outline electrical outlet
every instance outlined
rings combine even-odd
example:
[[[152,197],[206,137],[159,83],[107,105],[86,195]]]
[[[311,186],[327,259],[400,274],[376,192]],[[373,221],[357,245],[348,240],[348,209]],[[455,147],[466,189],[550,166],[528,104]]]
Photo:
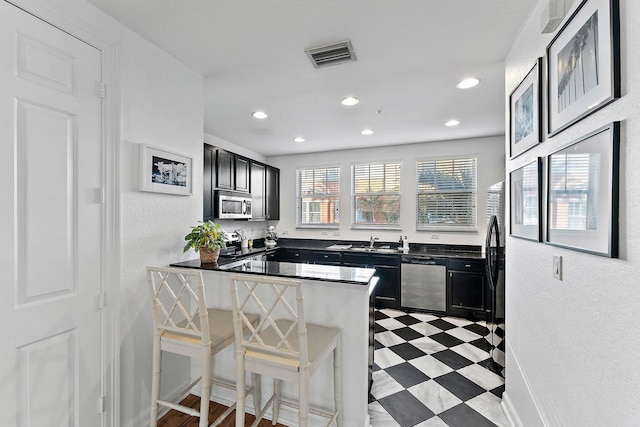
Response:
[[[431,239],[439,239],[439,234],[435,233],[431,235]]]
[[[554,255],[553,256],[553,270],[552,274],[555,279],[562,281],[562,256]]]

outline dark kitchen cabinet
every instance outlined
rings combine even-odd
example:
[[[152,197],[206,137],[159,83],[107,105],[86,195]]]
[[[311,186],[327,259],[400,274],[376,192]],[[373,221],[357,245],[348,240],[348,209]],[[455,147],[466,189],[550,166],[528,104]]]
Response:
[[[276,255],[277,261],[284,262],[288,262],[309,263],[311,258],[311,251],[306,249],[279,248]]]
[[[314,250],[311,255],[311,259],[314,264],[333,265],[341,265],[341,252],[329,251]]]
[[[216,174],[216,188],[220,189],[231,190],[235,189],[234,183],[235,179],[235,155],[232,153],[221,149],[217,149],[216,156],[215,172]]]
[[[218,148],[216,154],[216,162],[215,166],[216,180],[216,188],[225,190],[238,191],[248,193],[250,182],[250,164],[248,159],[225,150]]]
[[[250,163],[249,159],[236,155],[234,159],[235,179],[235,191],[245,192],[248,193],[250,189]]]
[[[252,220],[279,220],[279,169],[271,166],[254,161],[250,161],[250,175],[251,177],[250,190],[252,197]]]
[[[379,279],[375,289],[375,295],[376,307],[396,308],[400,308],[400,276],[401,272],[400,268],[401,260],[400,256],[390,255],[368,254],[348,252],[342,253],[342,261],[341,265],[352,267],[375,268],[376,272],[375,274]]]
[[[486,279],[485,275],[484,262],[472,261],[449,260],[448,270],[447,291],[447,314],[450,315],[466,317],[481,316],[485,313],[485,293]]]
[[[400,299],[400,267],[401,259],[399,256],[383,255],[371,255],[371,264],[376,270],[376,275],[379,279],[375,294],[377,307],[400,308],[401,304]]]
[[[268,165],[266,165],[265,176],[265,218],[268,220],[279,220],[280,204],[279,189],[280,191],[279,169]]]
[[[252,220],[262,220],[266,219],[266,202],[265,198],[266,184],[265,180],[266,176],[266,168],[264,164],[255,161],[251,161],[250,169],[251,179],[250,189],[252,197]]]
[[[215,168],[216,148],[205,143],[204,148],[203,182],[203,221],[214,220],[214,202],[213,191],[215,187]]]

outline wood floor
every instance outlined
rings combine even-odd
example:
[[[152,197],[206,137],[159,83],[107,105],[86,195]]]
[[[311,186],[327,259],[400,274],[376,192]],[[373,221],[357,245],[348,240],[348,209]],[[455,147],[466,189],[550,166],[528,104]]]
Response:
[[[183,413],[173,410],[171,410],[158,421],[158,427],[198,427],[198,418],[189,416]],[[210,402],[209,407],[209,423],[211,423],[228,408],[215,402]],[[196,409],[200,409],[200,397],[190,394],[180,403],[184,405]],[[223,427],[235,427],[235,412],[234,410],[220,426]],[[255,416],[247,414],[245,418],[245,426],[250,426],[255,419]],[[260,427],[272,427],[271,420],[264,419],[257,425]],[[278,423],[275,427],[286,427],[285,425]]]

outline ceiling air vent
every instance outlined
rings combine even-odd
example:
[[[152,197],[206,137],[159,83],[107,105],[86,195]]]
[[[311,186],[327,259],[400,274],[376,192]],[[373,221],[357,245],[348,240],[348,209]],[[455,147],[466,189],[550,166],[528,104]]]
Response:
[[[350,41],[346,41],[313,48],[305,49],[305,52],[313,64],[315,68],[318,68],[330,66],[349,61],[356,61],[356,57]]]

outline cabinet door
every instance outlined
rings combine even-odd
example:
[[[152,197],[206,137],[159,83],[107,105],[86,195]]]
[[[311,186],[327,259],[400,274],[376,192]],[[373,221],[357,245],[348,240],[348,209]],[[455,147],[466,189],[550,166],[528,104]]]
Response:
[[[279,216],[279,169],[268,165],[266,167],[266,196],[265,194],[266,202],[265,207],[266,219],[272,220],[276,220],[280,219]]]
[[[459,310],[465,310],[469,315],[471,311],[484,311],[485,276],[481,273],[465,271],[449,271],[448,286],[448,314],[460,314]]]
[[[235,191],[249,192],[250,182],[250,164],[249,159],[242,157],[236,155],[234,160],[235,176]]]
[[[215,185],[214,181],[215,173],[215,147],[214,147],[205,143],[204,148],[203,182],[203,221],[214,220],[214,201],[213,192]]]
[[[399,276],[399,267],[377,265],[373,267],[377,270],[375,275],[380,278],[375,290],[376,302],[376,306],[392,308],[400,308]]]
[[[216,156],[216,187],[220,189],[234,190],[235,186],[234,180],[235,176],[234,165],[235,167],[234,158],[234,154],[218,148]]]
[[[303,249],[297,249],[281,248],[278,252],[278,261],[287,262],[309,263],[310,259],[310,251]]]
[[[322,251],[314,250],[312,253],[312,260],[314,264],[333,265],[341,265],[341,256],[340,252],[330,251]]]
[[[376,274],[379,278],[375,293],[376,297],[376,306],[392,308],[400,308],[400,266],[401,260],[400,256],[388,255],[370,254],[370,263],[376,270]]]
[[[250,191],[252,196],[252,220],[264,220],[266,216],[265,209],[265,165],[263,164],[252,161],[250,169],[251,173]]]

